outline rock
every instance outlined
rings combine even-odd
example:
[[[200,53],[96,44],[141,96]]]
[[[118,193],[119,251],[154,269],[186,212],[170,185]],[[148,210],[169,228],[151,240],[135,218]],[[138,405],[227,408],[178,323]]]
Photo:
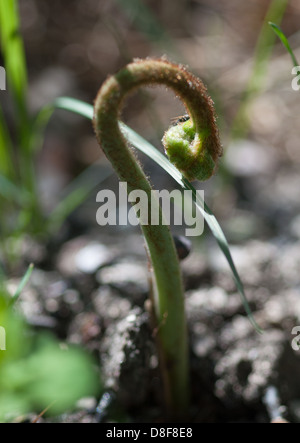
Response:
[[[150,330],[148,324],[148,314],[142,312],[141,308],[133,308],[125,318],[116,324],[112,324],[106,331],[104,339],[101,346],[101,365],[103,377],[106,389],[114,389],[120,402],[127,407],[141,405],[148,395],[150,376],[150,358],[152,351],[152,342]]]
[[[132,306],[130,299],[126,298],[121,295],[115,290],[109,286],[102,286],[92,294],[93,305],[94,305],[96,311],[101,318],[105,326],[106,327],[113,322],[120,320],[127,316]]]
[[[185,290],[198,288],[198,287],[211,282],[212,275],[207,262],[207,257],[196,252],[192,252],[182,263],[181,265],[185,287],[187,289]]]
[[[108,285],[119,290],[123,294],[127,296],[136,303],[142,305],[149,290],[149,282],[150,274],[146,263],[137,261],[131,258],[128,258],[99,270],[96,277],[98,282],[102,285]]]
[[[72,322],[69,328],[69,339],[71,343],[82,344],[86,344],[92,342],[98,343],[100,336],[101,330],[101,326],[99,318],[97,314],[92,312],[85,312],[78,314]],[[88,347],[92,347],[91,345]]]
[[[205,288],[187,292],[186,305],[187,317],[192,324],[201,321],[205,323],[210,322],[217,316],[232,316],[238,311],[241,306],[239,296],[236,294],[232,294],[228,295],[221,287],[214,287],[210,288]]]
[[[112,253],[110,252],[108,248],[103,245],[96,243],[90,243],[83,248],[75,255],[75,263],[78,270],[84,273],[91,274],[95,273],[99,268],[110,261],[112,257]]]
[[[82,273],[87,274],[94,274],[101,267],[111,262],[115,254],[115,251],[100,243],[83,236],[84,237],[78,237],[65,243],[58,255],[57,264],[59,270],[64,276],[71,277]]]
[[[288,379],[296,378],[300,368],[300,362],[293,353],[284,333],[275,329],[270,329],[260,336],[250,331],[246,324],[241,323],[240,327],[234,327],[229,341],[228,334],[224,336],[224,331],[220,339],[221,343],[224,343],[224,353],[220,357],[216,363],[215,370],[215,374],[217,378],[215,385],[215,392],[216,396],[229,406],[240,404],[252,404],[261,400],[267,388],[271,385],[276,386],[282,396],[286,388],[285,384]],[[285,393],[285,397],[293,395],[290,391],[289,394]],[[289,368],[288,372],[285,368]],[[297,390],[299,393],[299,386]]]

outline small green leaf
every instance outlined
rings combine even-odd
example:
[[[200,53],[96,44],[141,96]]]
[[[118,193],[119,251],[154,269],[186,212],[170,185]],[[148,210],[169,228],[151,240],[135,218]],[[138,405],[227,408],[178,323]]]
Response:
[[[14,304],[18,299],[21,293],[25,287],[29,280],[31,275],[34,268],[34,264],[30,264],[28,268],[19,285],[18,286],[16,291],[11,299],[11,304]]]
[[[294,66],[299,66],[299,65],[293,51],[290,46],[289,42],[287,38],[279,26],[272,22],[269,22],[269,24],[277,36],[278,36],[282,43],[285,47],[290,55],[292,59]]]

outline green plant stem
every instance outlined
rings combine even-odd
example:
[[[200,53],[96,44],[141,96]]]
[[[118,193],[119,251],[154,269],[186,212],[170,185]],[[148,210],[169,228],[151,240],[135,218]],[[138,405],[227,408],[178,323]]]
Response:
[[[148,215],[155,212],[160,214],[160,225],[140,224],[143,232],[151,259],[155,279],[154,290],[154,310],[156,318],[157,334],[164,384],[166,405],[174,417],[183,416],[187,409],[189,399],[188,378],[188,355],[186,322],[184,310],[184,296],[180,269],[174,243],[169,229],[163,221],[163,215],[159,203],[151,197],[151,186],[129,147],[120,129],[118,120],[124,98],[133,90],[140,86],[152,84],[163,84],[174,90],[184,102],[188,109],[198,132],[202,133],[204,129],[210,128],[212,150],[217,157],[220,153],[214,143],[217,138],[217,131],[214,125],[214,116],[211,107],[210,99],[206,96],[203,84],[183,68],[163,60],[156,60],[146,59],[128,65],[117,74],[106,81],[100,90],[95,101],[94,114],[94,128],[100,145],[113,166],[121,181],[127,182],[128,193],[137,189],[145,192],[148,198]]]

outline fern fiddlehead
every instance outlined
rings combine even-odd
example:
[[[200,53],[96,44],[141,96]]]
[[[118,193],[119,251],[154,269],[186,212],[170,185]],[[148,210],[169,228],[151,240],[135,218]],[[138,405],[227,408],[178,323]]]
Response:
[[[165,391],[165,397],[169,410],[178,415],[186,410],[188,402],[188,366],[187,331],[184,310],[184,295],[180,269],[174,243],[169,229],[162,221],[161,209],[159,203],[151,198],[151,186],[143,171],[139,165],[121,132],[118,122],[124,99],[135,89],[142,86],[156,84],[164,85],[173,90],[183,101],[191,118],[172,127],[164,134],[163,143],[168,157],[187,179],[192,180],[197,179],[206,180],[214,173],[218,158],[222,153],[217,130],[213,105],[202,82],[190,73],[182,66],[176,65],[163,59],[147,59],[134,61],[106,80],[100,89],[96,98],[94,108],[94,128],[99,143],[122,182],[126,180],[128,193],[137,189],[145,191],[148,197],[148,215],[153,211],[160,213],[160,225],[140,224],[147,244],[153,268],[155,289],[154,308],[156,318],[159,348]]]

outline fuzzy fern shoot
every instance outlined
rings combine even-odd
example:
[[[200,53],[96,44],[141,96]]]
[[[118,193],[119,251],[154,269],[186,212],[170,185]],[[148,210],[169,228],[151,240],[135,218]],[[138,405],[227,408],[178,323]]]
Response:
[[[170,159],[186,178],[204,180],[209,178],[215,170],[218,158],[222,153],[217,130],[213,105],[202,82],[190,73],[182,66],[173,64],[163,59],[147,59],[136,61],[126,66],[114,76],[108,78],[101,87],[96,98],[94,108],[94,129],[100,145],[117,173],[120,180],[127,182],[127,192],[138,190],[144,191],[148,198],[148,214],[157,213],[161,221],[159,225],[141,223],[153,269],[154,282],[153,309],[156,323],[158,350],[167,406],[173,417],[182,417],[187,410],[189,396],[187,331],[184,307],[184,295],[181,274],[174,242],[168,226],[163,221],[163,215],[159,202],[151,198],[151,186],[122,133],[119,123],[119,119],[124,100],[131,92],[139,87],[157,84],[167,86],[182,100],[191,119],[170,128],[164,136],[164,147]]]

